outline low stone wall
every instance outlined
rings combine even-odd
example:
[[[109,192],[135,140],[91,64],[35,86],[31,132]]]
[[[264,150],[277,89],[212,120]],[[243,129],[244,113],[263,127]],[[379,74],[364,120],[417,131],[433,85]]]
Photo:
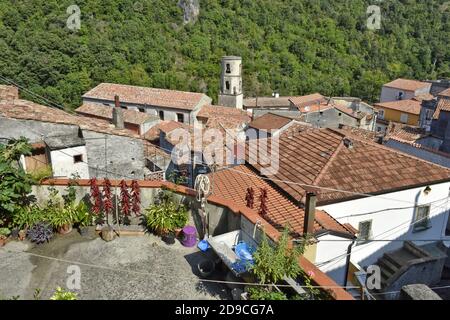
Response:
[[[271,241],[277,241],[281,235],[272,225],[265,220],[254,210],[237,204],[230,200],[213,195],[208,198],[206,209],[209,215],[209,234],[213,236],[240,229],[253,237],[253,232],[258,243],[261,239],[263,230]],[[191,221],[196,227],[199,233],[199,238],[203,237],[201,225],[201,220],[199,212],[200,204],[196,200],[195,191],[186,187],[176,185],[166,181],[138,181],[141,191],[141,205],[143,210],[152,204],[158,192],[163,189],[172,191],[179,200],[188,206],[191,216]],[[300,266],[306,273],[314,273],[313,284],[325,288],[333,299],[338,300],[355,300],[352,296],[318,268],[304,257],[300,257],[298,262]],[[54,179],[42,182],[41,185],[33,187],[33,193],[41,204],[45,202],[49,194],[48,186],[54,186],[62,195],[67,187],[69,179]],[[76,195],[78,200],[82,199],[89,203],[90,188],[88,180],[77,180]],[[120,180],[110,180],[113,187],[119,186]],[[104,182],[99,179],[98,184],[100,186]],[[262,228],[255,228],[255,224],[259,224]],[[127,185],[131,185],[131,181],[127,181]]]

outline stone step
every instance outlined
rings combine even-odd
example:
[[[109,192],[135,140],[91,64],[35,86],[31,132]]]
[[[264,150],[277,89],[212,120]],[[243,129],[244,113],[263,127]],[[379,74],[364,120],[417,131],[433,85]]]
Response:
[[[378,262],[378,264],[381,269],[385,269],[391,273],[394,274],[399,268],[387,259],[381,258]]]

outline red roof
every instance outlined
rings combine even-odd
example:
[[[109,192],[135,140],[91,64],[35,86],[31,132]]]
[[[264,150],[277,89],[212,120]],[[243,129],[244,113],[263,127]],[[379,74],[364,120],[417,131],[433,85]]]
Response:
[[[423,82],[415,80],[403,79],[400,78],[386,84],[383,86],[387,87],[404,90],[407,91],[415,91],[419,89],[421,89],[425,87],[429,87],[431,88],[432,83]]]
[[[439,119],[440,113],[442,111],[450,112],[450,99],[442,98],[439,101],[434,114],[433,117],[433,119]]]
[[[444,97],[449,97],[450,99],[450,88],[447,89],[439,93],[438,95]]]
[[[249,123],[249,127],[260,130],[270,130],[279,129],[285,126],[293,120],[290,118],[283,116],[271,113],[267,113],[257,118],[251,122]]]
[[[450,170],[431,163],[352,135],[348,135],[344,132],[330,129],[311,129],[290,137],[281,136],[279,140],[279,170],[268,177],[273,180],[276,185],[298,201],[304,201],[305,189],[311,189],[317,191],[319,204],[335,203],[363,197],[362,193],[369,194],[382,194],[445,181],[450,181]],[[258,170],[262,169],[262,165],[250,163]],[[319,189],[313,186],[322,187]]]
[[[291,102],[292,103],[298,108],[304,107],[306,106],[320,104],[327,100],[324,96],[319,93],[315,93],[309,95],[289,98]]]
[[[225,169],[209,175],[213,185],[212,188],[214,196],[218,196],[232,200],[235,204],[246,206],[246,197],[248,188],[253,188],[254,192],[254,210],[258,212],[260,205],[259,198],[262,188],[267,190],[268,195],[267,202],[268,215],[264,218],[278,229],[282,229],[288,224],[291,229],[295,234],[299,235],[303,234],[304,220],[305,212],[286,197],[279,192],[267,181],[260,177],[248,167],[244,165],[241,165],[230,169]],[[314,226],[314,231],[318,233],[326,231],[333,231],[342,235],[351,236],[352,233],[346,228],[325,212],[317,210]]]
[[[388,109],[400,111],[406,113],[417,115],[420,115],[421,107],[421,102],[415,99],[409,99],[407,100],[401,100],[388,102],[380,103],[375,104],[375,107],[378,108]]]
[[[121,102],[132,103],[143,105],[156,106],[179,109],[192,110],[201,103],[204,98],[206,98],[210,101],[208,97],[202,93],[185,92],[181,91],[153,88],[134,86],[120,84],[102,83],[92,89],[82,96],[85,98],[90,98],[110,101],[114,101],[115,94],[119,96]],[[204,103],[208,103],[206,99]]]

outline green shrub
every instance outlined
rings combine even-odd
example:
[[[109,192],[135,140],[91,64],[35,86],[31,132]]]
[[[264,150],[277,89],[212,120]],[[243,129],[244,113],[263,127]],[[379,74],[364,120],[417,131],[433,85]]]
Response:
[[[50,178],[53,176],[52,167],[49,165],[47,165],[30,173],[31,176],[33,180],[39,183],[40,182],[43,180]]]
[[[16,213],[13,218],[13,226],[14,226],[20,229],[25,229],[30,228],[39,222],[48,220],[48,213],[45,209],[41,209],[38,205],[32,204],[33,205],[21,207]]]
[[[66,291],[60,287],[58,287],[51,298],[49,299],[52,300],[77,300],[77,294],[69,291]]]
[[[287,295],[282,292],[276,291],[272,291],[271,289],[264,287],[252,287],[248,289],[249,298],[252,300],[288,300]]]

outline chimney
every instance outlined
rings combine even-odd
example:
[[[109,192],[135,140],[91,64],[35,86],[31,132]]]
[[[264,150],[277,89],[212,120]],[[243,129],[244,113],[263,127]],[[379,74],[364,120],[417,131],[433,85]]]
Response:
[[[309,235],[313,234],[314,230],[314,222],[315,218],[316,202],[317,201],[316,194],[313,192],[307,192],[306,197],[305,211],[304,224],[304,235],[311,234]]]
[[[115,98],[115,107],[113,108],[112,119],[113,117],[112,121],[116,128],[119,129],[124,129],[124,120],[123,111],[121,107],[120,108],[120,103],[119,96],[116,95]]]

